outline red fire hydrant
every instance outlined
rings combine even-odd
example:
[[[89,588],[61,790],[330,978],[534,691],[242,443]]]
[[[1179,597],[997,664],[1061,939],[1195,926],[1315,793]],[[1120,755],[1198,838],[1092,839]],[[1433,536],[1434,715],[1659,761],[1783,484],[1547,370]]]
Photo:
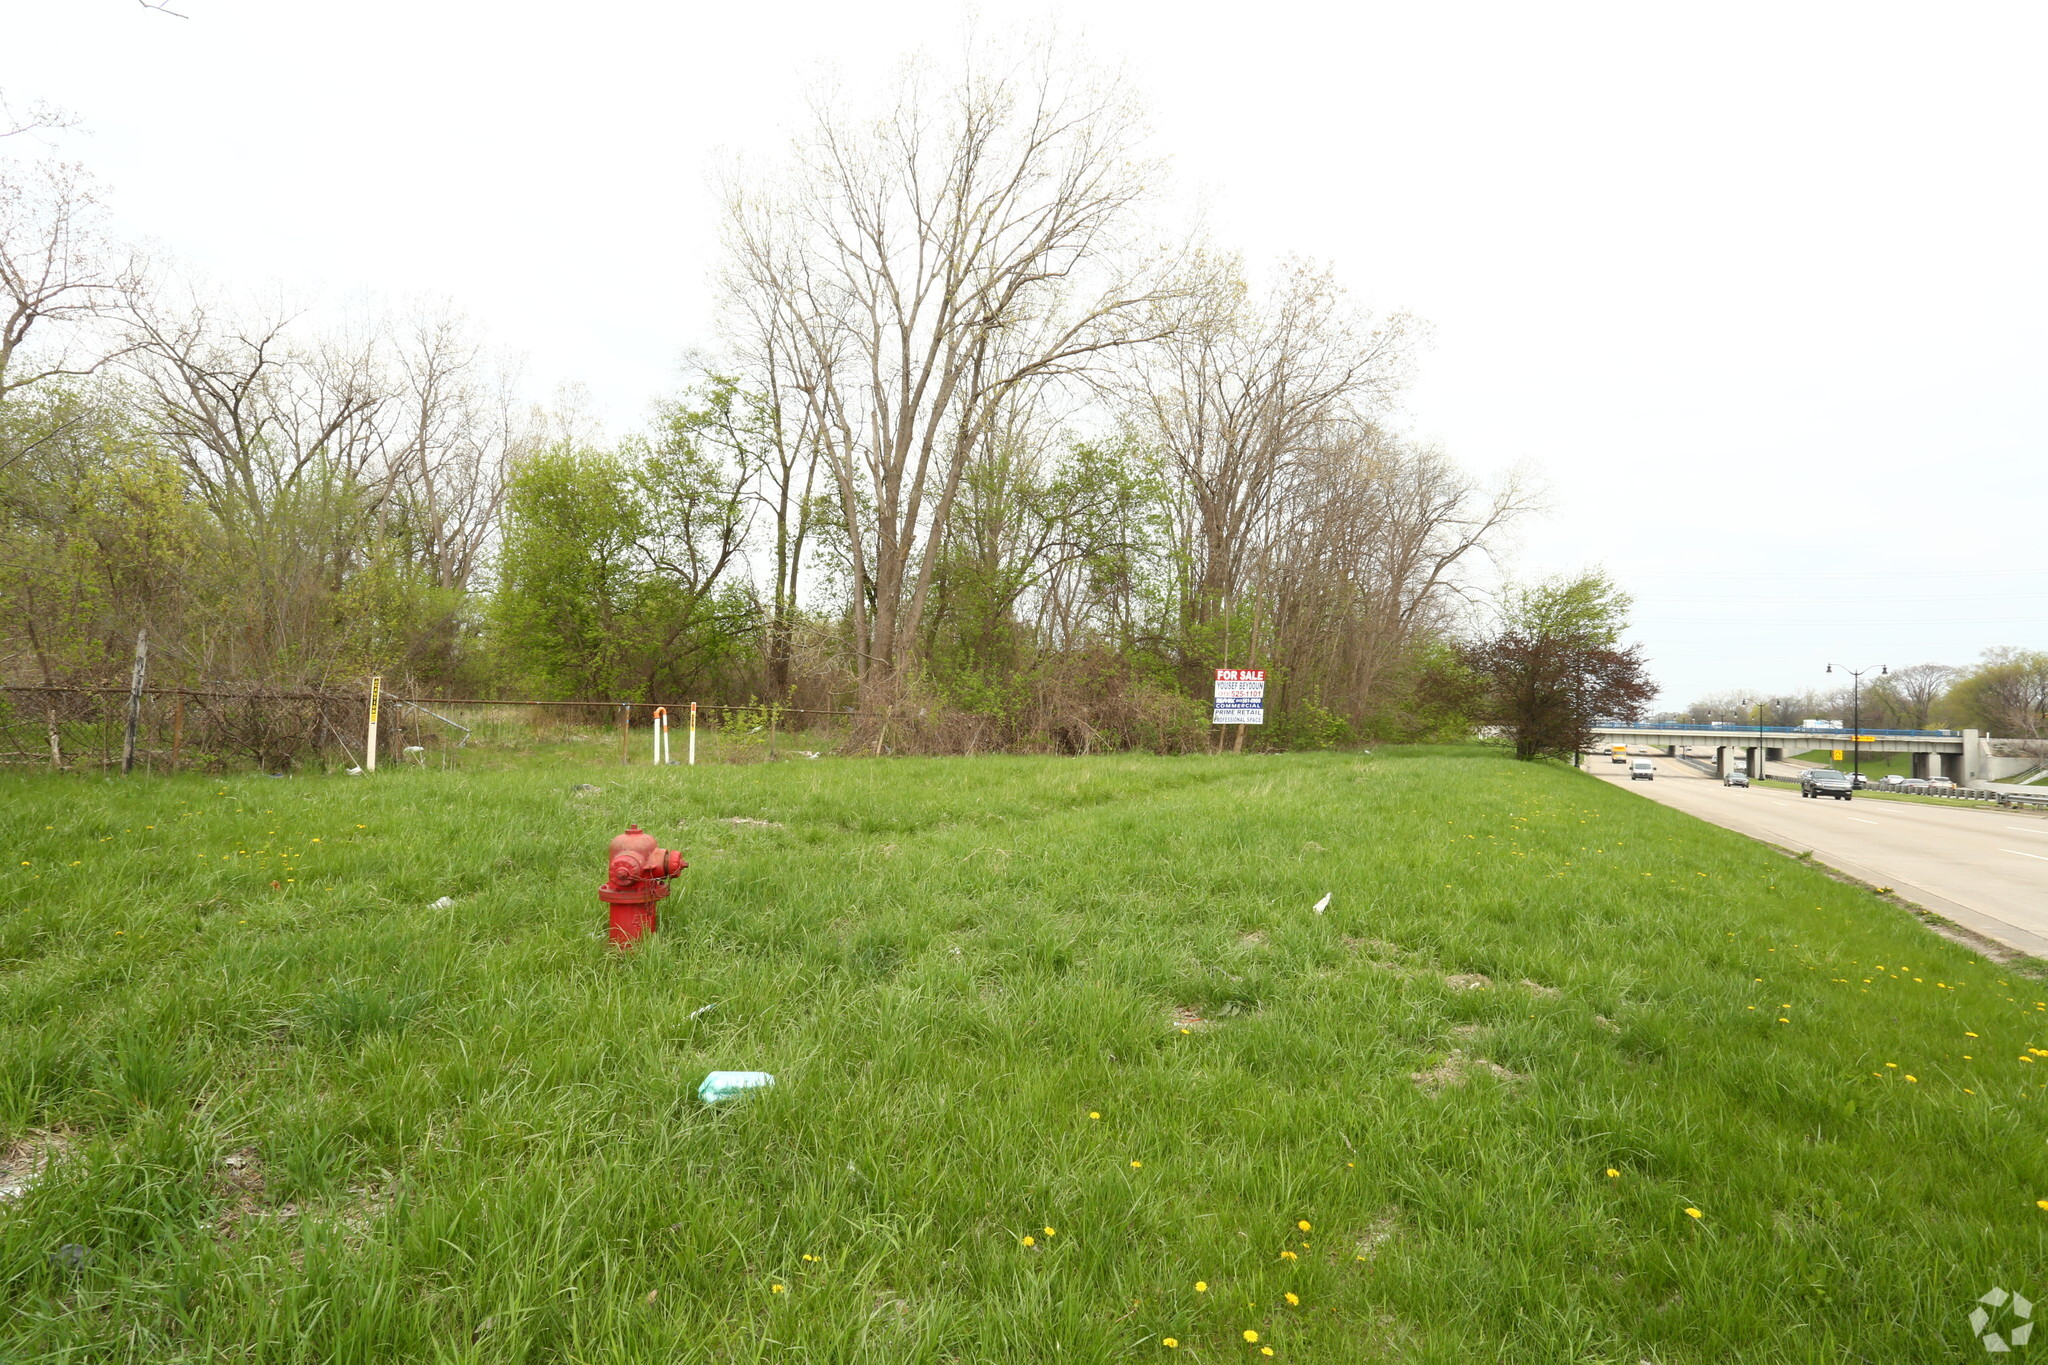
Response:
[[[634,825],[611,842],[609,852],[609,879],[598,892],[600,899],[610,905],[610,939],[623,948],[644,934],[658,929],[657,902],[671,893],[667,880],[688,866],[680,853],[656,847],[656,839]]]

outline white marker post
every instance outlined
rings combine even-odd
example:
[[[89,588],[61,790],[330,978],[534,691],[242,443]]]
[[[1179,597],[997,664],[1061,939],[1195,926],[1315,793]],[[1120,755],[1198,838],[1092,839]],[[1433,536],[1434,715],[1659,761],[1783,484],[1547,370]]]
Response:
[[[653,713],[652,736],[652,763],[658,766],[666,762],[666,707],[656,707]]]
[[[365,768],[367,772],[374,772],[376,767],[379,702],[381,693],[381,675],[371,677],[366,746]]]
[[[688,764],[694,767],[696,752],[697,722],[697,702],[691,701],[689,712],[688,757]]]

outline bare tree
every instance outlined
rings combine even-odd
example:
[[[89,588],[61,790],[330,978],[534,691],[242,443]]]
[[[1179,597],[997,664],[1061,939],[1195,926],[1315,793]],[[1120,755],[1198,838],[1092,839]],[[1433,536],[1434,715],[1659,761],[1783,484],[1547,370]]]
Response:
[[[135,288],[141,271],[137,259],[117,248],[105,231],[103,206],[89,176],[75,164],[43,161],[26,164],[0,160],[0,403],[18,389],[47,379],[90,374],[106,362],[112,348],[80,333],[112,316]]]
[[[1400,379],[1409,324],[1397,315],[1376,326],[1347,306],[1329,273],[1307,264],[1289,264],[1267,298],[1255,298],[1237,260],[1206,260],[1188,292],[1192,304],[1159,344],[1134,357],[1125,384],[1144,428],[1160,447],[1178,487],[1182,550],[1186,560],[1183,627],[1201,654],[1219,650],[1215,658],[1190,658],[1190,669],[1223,662],[1222,651],[1248,658],[1254,639],[1228,639],[1237,606],[1258,566],[1269,561],[1279,537],[1297,533],[1301,509],[1290,488],[1333,462],[1325,453],[1354,445],[1372,415],[1390,396]]]
[[[1866,708],[1873,708],[1889,722],[1903,728],[1926,729],[1936,705],[1947,693],[1962,671],[1944,664],[1925,663],[1893,671],[1879,679],[1868,690],[1868,699],[1863,703]]]
[[[444,314],[415,317],[396,340],[392,408],[397,424],[388,454],[395,491],[386,523],[401,515],[414,555],[439,588],[464,589],[479,570],[503,504],[505,464],[520,440],[510,375],[491,364],[460,320]]]
[[[1372,425],[1345,440],[1310,453],[1285,501],[1282,520],[1288,529],[1262,561],[1256,585],[1270,604],[1270,650],[1296,700],[1315,700],[1360,713],[1384,697],[1386,679],[1406,662],[1419,640],[1450,632],[1456,610],[1468,598],[1472,561],[1484,554],[1503,527],[1533,509],[1533,499],[1516,476],[1488,489],[1456,467],[1440,449],[1412,446]]]
[[[30,104],[25,113],[17,113],[4,94],[0,92],[0,139],[40,130],[58,130],[74,126],[77,121],[75,116],[66,111],[39,101]]]
[[[1006,68],[974,56],[957,82],[943,88],[925,66],[911,69],[888,116],[867,122],[820,103],[780,193],[735,187],[729,195],[728,233],[733,285],[754,297],[737,312],[776,315],[811,428],[833,477],[848,539],[853,624],[863,686],[886,683],[911,664],[943,537],[969,457],[1016,391],[1088,371],[1109,351],[1157,335],[1146,327],[1161,292],[1146,269],[1117,269],[1130,212],[1144,194],[1145,170],[1136,160],[1137,119],[1120,85],[1089,73],[1071,80],[1047,43]]]

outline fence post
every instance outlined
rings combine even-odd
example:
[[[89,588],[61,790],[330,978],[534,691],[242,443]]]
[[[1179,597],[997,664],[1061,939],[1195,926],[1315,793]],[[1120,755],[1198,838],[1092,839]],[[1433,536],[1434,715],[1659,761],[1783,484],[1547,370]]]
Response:
[[[630,704],[622,704],[620,713],[619,726],[621,745],[621,765],[626,767],[629,763],[629,752],[628,747],[630,738],[629,731]]]
[[[123,775],[131,774],[135,759],[136,743],[143,689],[147,666],[146,626],[138,629],[126,712],[122,764]]]
[[[180,764],[185,705],[186,698],[182,688],[175,698],[172,731],[171,771],[176,772]]]
[[[696,757],[697,719],[698,704],[694,700],[690,704],[689,716],[688,765],[694,766]]]
[[[378,718],[381,689],[381,675],[373,675],[370,681],[370,688],[365,763],[365,772],[374,772],[376,767],[378,732]]]

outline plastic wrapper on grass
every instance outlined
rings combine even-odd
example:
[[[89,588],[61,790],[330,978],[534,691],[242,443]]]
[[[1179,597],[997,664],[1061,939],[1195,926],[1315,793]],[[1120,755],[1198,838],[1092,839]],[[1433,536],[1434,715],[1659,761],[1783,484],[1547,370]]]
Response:
[[[708,1074],[697,1088],[700,1099],[706,1106],[713,1106],[752,1090],[770,1087],[775,1083],[775,1077],[770,1073],[754,1071],[713,1071]]]

